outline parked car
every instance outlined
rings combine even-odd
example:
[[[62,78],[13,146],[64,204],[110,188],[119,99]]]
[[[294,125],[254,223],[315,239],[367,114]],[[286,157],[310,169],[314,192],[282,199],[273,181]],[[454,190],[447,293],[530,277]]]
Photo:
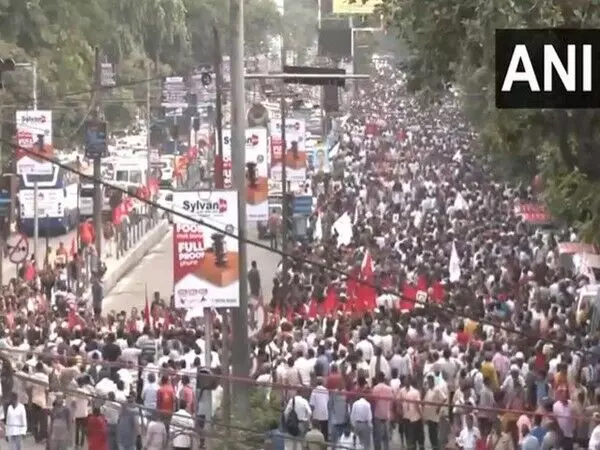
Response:
[[[159,192],[157,203],[162,207],[166,208],[171,211],[173,207],[173,191],[169,190],[161,189]],[[167,219],[171,224],[173,221],[173,217],[170,211],[160,210],[159,212],[163,218]]]

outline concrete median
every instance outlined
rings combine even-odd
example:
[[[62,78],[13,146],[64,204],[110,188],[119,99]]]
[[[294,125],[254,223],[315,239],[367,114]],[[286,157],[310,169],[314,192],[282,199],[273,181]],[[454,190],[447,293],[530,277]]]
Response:
[[[111,264],[107,264],[107,271],[103,278],[104,292],[105,296],[114,288],[119,281],[124,276],[137,265],[140,260],[155,246],[161,241],[169,230],[170,224],[165,219],[157,224],[154,228],[146,233],[142,239],[138,242],[118,260],[111,261]],[[91,299],[91,293],[88,289],[87,297]]]

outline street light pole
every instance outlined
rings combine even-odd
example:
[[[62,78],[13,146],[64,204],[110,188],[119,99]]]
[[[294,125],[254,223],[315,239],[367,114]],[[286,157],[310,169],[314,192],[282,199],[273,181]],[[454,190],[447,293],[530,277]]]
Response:
[[[288,229],[290,225],[292,211],[289,210],[287,198],[288,194],[287,165],[286,119],[286,88],[285,83],[281,79],[280,108],[280,120],[281,132],[280,136],[281,142],[281,166],[282,170],[281,174],[282,192],[282,224],[281,231],[282,249],[284,253],[282,260],[282,288],[283,294],[281,299],[282,303],[281,308],[282,312],[291,306],[286,304],[288,291],[288,259],[285,255],[287,251],[289,234]],[[281,71],[284,72],[284,68],[286,64],[287,50],[285,28],[281,35]],[[282,3],[285,16],[285,0]]]
[[[232,360],[233,372],[236,377],[247,377],[249,372],[248,299],[248,287],[246,277],[247,270],[246,192],[245,130],[246,126],[245,107],[244,58],[244,27],[243,22],[244,0],[230,0],[231,63],[231,97],[232,171],[234,188],[238,191],[239,278],[240,277],[239,287],[240,307],[232,309],[232,324],[234,331],[232,350]],[[248,411],[249,407],[247,389],[244,385],[235,388],[236,409],[242,418]]]
[[[221,42],[217,26],[213,23],[213,30],[215,50],[214,61],[216,96],[215,103],[215,113],[216,141],[215,139],[217,157],[213,158],[213,162],[212,166],[214,171],[214,175],[211,179],[215,179],[216,188],[223,189],[224,185],[223,166],[223,137],[222,133],[223,129],[223,113],[222,109],[223,91],[222,55]],[[213,163],[216,159],[217,163]]]
[[[34,230],[33,249],[34,261],[38,263],[38,252],[39,230],[39,214],[38,201],[39,191],[38,182],[34,180],[34,197],[33,201],[34,213]],[[34,111],[38,109],[37,82],[37,61],[35,60],[30,63],[16,63],[14,67],[21,68],[25,68],[31,70],[32,74],[32,95],[33,109]],[[39,151],[44,151],[41,147]]]

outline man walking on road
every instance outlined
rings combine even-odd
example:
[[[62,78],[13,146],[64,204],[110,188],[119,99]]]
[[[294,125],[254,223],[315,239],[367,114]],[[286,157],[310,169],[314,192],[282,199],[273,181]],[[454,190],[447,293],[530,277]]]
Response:
[[[251,261],[251,268],[248,273],[248,279],[250,290],[250,295],[254,297],[259,298],[261,294],[261,284],[260,273],[257,267],[256,261]]]
[[[281,230],[282,220],[281,215],[275,210],[273,210],[268,220],[268,229],[270,240],[270,244],[271,248],[278,249],[278,234]]]

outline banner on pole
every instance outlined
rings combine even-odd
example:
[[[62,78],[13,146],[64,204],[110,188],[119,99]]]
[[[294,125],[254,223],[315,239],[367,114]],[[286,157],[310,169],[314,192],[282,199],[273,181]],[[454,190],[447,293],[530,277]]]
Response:
[[[174,217],[173,253],[174,304],[176,308],[223,308],[240,307],[239,290],[240,276],[238,268],[239,244],[236,237],[238,233],[238,195],[236,191],[226,190],[222,191],[174,191],[173,196],[173,208],[191,218],[198,219],[202,224],[178,216]]]
[[[356,1],[348,0],[333,0],[332,5],[332,12],[335,14],[349,14],[366,15],[374,13],[376,7],[383,2],[380,0],[360,0]]]
[[[268,150],[267,139],[267,132],[266,128],[256,128],[246,128],[245,160],[246,162],[246,183],[247,187],[246,204],[246,216],[248,221],[266,221],[268,217],[268,173],[267,154]],[[222,147],[223,151],[223,169],[224,187],[229,190],[232,186],[232,157],[231,128],[225,128],[222,135],[223,143]]]
[[[306,181],[307,154],[305,145],[306,133],[306,123],[304,119],[287,118],[285,122],[286,158],[285,162],[287,175],[287,180],[292,183],[297,182],[302,183]],[[282,181],[283,149],[283,145],[281,133],[281,119],[272,119],[270,131],[271,139],[271,157],[270,176],[272,180],[278,181]]]

